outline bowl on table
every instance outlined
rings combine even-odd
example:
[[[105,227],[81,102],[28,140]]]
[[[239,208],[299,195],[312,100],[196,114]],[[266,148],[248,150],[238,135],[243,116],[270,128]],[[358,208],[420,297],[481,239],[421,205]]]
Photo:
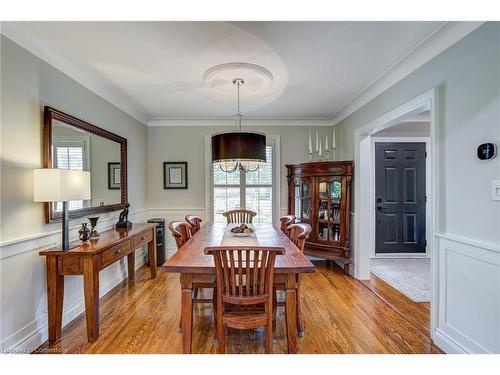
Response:
[[[232,235],[236,237],[246,237],[250,236],[254,233],[254,229],[250,226],[246,224],[243,223],[230,229],[229,232]]]

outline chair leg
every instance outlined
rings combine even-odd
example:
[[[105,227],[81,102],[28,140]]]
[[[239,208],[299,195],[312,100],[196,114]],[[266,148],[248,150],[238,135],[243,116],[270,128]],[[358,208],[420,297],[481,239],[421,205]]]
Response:
[[[272,354],[273,352],[273,327],[272,320],[270,319],[266,327],[266,333],[265,352],[267,354]]]
[[[218,354],[225,354],[225,330],[221,321],[218,321],[217,326],[217,331],[218,345],[217,350]]]
[[[181,333],[182,333],[182,315],[179,320],[178,328],[178,332]]]

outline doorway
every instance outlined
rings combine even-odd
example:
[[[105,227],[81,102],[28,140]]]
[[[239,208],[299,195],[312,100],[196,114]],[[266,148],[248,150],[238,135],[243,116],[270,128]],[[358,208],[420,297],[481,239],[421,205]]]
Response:
[[[435,315],[433,300],[437,293],[435,278],[437,274],[436,264],[433,260],[433,249],[435,226],[437,219],[435,192],[437,188],[435,176],[438,164],[437,158],[435,154],[437,141],[437,90],[433,89],[403,104],[355,131],[355,160],[356,176],[354,200],[355,204],[354,241],[354,276],[359,279],[370,281],[373,275],[390,275],[401,284],[413,286],[419,284],[418,277],[425,275],[427,285],[417,287],[427,289],[424,297],[426,308],[422,310],[427,316],[427,327],[432,339]],[[393,191],[385,191],[382,196],[377,196],[377,186],[376,155],[377,149],[382,154],[392,147],[396,154],[395,162],[400,161],[404,166],[393,165],[389,173],[394,173],[393,180],[381,172],[378,181],[379,189],[386,189],[391,182]],[[423,205],[413,204],[415,211],[409,211],[410,206],[405,206],[405,202],[391,202],[390,194],[412,195],[415,201],[423,200]],[[382,283],[399,292],[408,303],[422,304],[420,297],[413,295],[414,301],[407,296],[411,293],[397,285],[382,281]],[[405,178],[404,172],[405,148],[409,145],[414,148],[408,156],[416,158],[415,165],[409,167]],[[419,181],[411,181],[417,171],[410,168],[421,169]],[[397,213],[388,211],[398,205],[402,206]],[[407,177],[407,186],[401,183]],[[424,166],[420,157],[423,152]],[[377,198],[381,198],[383,202],[377,202]],[[405,208],[407,221],[405,226]],[[413,307],[406,311],[414,311]],[[399,175],[397,182],[395,175]],[[415,144],[420,144],[416,149]],[[380,216],[387,213],[385,217]]]

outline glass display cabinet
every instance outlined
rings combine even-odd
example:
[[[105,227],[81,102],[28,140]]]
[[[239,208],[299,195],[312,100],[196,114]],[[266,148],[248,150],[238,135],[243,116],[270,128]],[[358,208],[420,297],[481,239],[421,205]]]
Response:
[[[351,186],[353,167],[353,161],[326,161],[324,162],[315,162],[292,165],[286,165],[288,172],[287,176],[289,187],[288,212],[295,215],[297,222],[302,222],[310,224],[312,228],[312,233],[306,242],[304,250],[305,254],[325,259],[339,261],[343,263],[345,275],[349,273],[350,255],[350,216]]]

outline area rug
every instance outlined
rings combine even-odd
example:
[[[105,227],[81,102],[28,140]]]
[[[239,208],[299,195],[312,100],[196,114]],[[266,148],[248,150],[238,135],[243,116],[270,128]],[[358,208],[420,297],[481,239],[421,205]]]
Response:
[[[428,258],[424,259],[387,259],[375,258],[371,260],[371,272],[378,277],[415,302],[430,302],[430,261]]]

